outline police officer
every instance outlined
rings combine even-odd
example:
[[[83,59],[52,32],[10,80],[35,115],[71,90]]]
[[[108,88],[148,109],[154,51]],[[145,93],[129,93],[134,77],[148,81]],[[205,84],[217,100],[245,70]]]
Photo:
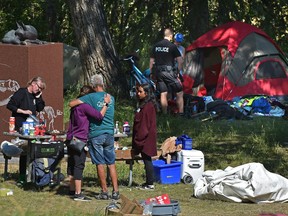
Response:
[[[178,108],[178,112],[183,114],[183,94],[181,81],[179,80],[178,71],[182,71],[183,59],[176,45],[172,43],[173,37],[173,30],[169,28],[164,30],[164,39],[156,43],[153,47],[152,53],[150,57],[150,68],[152,79],[156,80],[158,89],[160,92],[160,101],[163,113],[166,114],[168,105],[168,90],[172,90],[171,94],[174,95],[176,94],[176,103]],[[175,67],[175,60],[176,58],[178,68]]]

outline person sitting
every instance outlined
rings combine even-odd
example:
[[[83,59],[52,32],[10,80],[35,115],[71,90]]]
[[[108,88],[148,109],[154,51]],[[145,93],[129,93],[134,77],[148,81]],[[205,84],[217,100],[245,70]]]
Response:
[[[205,105],[203,97],[207,95],[207,92],[205,87],[204,84],[202,84],[197,87],[193,87],[194,81],[189,75],[185,74],[183,76],[184,81],[183,84],[183,88],[184,96],[183,94],[184,102],[184,108],[185,112],[190,112],[193,106],[196,105],[198,114],[200,112],[206,111],[205,110]]]

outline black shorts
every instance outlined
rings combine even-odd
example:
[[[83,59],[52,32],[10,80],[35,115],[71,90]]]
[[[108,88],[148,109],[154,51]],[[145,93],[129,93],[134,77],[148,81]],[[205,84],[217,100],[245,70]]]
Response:
[[[68,158],[67,173],[68,175],[72,175],[76,180],[82,180],[83,178],[83,172],[85,167],[86,157],[86,153],[84,149],[79,153],[72,149],[68,148]]]
[[[157,76],[156,74],[157,80],[157,87],[161,94],[163,92],[168,92],[168,89],[174,92],[175,93],[181,92],[183,89],[182,84],[177,75],[177,74],[171,71],[170,72],[164,71],[158,71]]]

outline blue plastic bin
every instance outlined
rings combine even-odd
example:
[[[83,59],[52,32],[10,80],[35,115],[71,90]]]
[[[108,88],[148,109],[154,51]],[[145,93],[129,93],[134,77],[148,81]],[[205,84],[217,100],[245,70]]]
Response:
[[[185,150],[192,150],[193,142],[192,143],[192,138],[183,138],[182,145],[182,149]]]
[[[166,164],[166,161],[162,160],[154,160],[153,163],[154,173],[155,181],[160,183],[163,184],[171,184],[180,183],[181,179],[181,168],[182,162],[173,160],[172,159],[171,164]]]
[[[192,146],[193,142],[192,143],[192,138],[191,138],[187,135],[183,135],[181,136],[182,144],[182,149],[185,150],[192,150]]]

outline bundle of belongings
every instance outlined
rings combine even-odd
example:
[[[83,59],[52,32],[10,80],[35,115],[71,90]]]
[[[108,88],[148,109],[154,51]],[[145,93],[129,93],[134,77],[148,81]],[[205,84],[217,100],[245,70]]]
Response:
[[[226,102],[222,100],[216,100],[211,102],[206,105],[208,113],[209,112],[214,112],[218,115],[217,119],[228,119],[245,120],[250,120],[251,118],[249,115],[242,112],[237,109],[236,109],[231,106]]]
[[[202,199],[209,199],[236,202],[241,203],[239,202],[266,203],[273,203],[277,202],[281,203],[288,202],[288,179],[285,178],[278,174],[272,173],[265,169],[263,165],[259,163],[249,163],[233,168],[228,166],[225,170],[205,171],[202,176],[202,177],[197,180],[194,186],[194,197]]]
[[[288,107],[283,104],[275,98],[267,96],[259,95],[248,95],[241,97],[236,97],[231,101],[224,101],[219,99],[213,100],[205,101],[205,104],[207,112],[216,112],[218,116],[218,119],[231,119],[244,120],[248,120],[252,119],[252,116],[266,116],[283,117],[288,115]]]
[[[162,144],[160,148],[161,150],[161,154],[160,158],[165,159],[167,164],[170,164],[171,162],[171,160],[175,160],[174,156],[175,157],[177,158],[177,152],[182,150],[182,144],[180,144],[176,145],[176,141],[177,137],[173,136],[168,138],[162,143]]]
[[[231,106],[246,114],[251,114],[255,116],[268,116],[281,117],[285,115],[288,115],[288,107],[282,103],[277,99],[275,97],[271,97],[262,95],[249,95],[239,98],[240,97],[235,97],[232,101],[232,102]]]

